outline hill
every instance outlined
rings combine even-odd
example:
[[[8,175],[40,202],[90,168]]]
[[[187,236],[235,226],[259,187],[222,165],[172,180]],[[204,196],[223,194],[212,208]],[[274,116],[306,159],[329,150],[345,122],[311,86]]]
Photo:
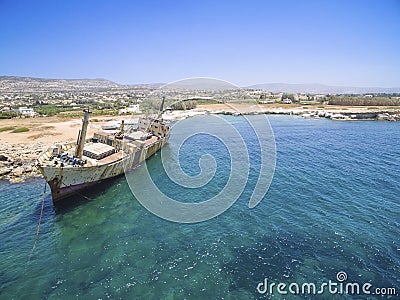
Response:
[[[104,79],[56,79],[36,78],[30,77],[8,76],[0,76],[0,92],[36,92],[41,91],[45,92],[66,91],[87,91],[102,90],[121,87],[120,85],[114,82]]]

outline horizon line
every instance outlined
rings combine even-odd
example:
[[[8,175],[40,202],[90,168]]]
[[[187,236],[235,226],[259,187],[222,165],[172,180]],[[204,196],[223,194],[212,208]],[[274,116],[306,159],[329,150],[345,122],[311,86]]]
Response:
[[[246,85],[238,85],[224,79],[213,77],[200,76],[196,77],[185,78],[177,80],[173,80],[166,82],[161,82],[124,83],[120,83],[114,80],[103,77],[82,77],[80,78],[76,77],[72,78],[48,77],[40,77],[24,75],[0,75],[0,77],[14,77],[35,79],[56,80],[102,80],[109,81],[115,84],[123,86],[151,85],[166,85],[184,80],[191,79],[211,79],[228,82],[235,86],[239,88],[251,88],[258,85],[313,85],[317,85],[325,87],[338,88],[366,88],[389,89],[400,89],[400,86],[382,86],[376,85],[372,86],[350,85],[352,84],[347,85],[327,84],[326,83],[312,82],[301,83],[297,82],[267,82],[257,83]]]

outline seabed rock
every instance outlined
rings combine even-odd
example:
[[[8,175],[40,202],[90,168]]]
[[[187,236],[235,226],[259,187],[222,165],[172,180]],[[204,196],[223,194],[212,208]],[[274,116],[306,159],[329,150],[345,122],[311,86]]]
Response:
[[[21,166],[18,167],[14,169],[13,168],[12,175],[17,176],[21,176],[24,172],[24,168]]]
[[[8,174],[14,169],[11,167],[2,167],[4,168],[0,168],[0,176],[3,176]]]

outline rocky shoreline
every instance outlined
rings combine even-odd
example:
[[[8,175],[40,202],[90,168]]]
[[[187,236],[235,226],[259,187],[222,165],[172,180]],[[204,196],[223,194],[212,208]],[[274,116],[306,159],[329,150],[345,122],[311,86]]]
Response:
[[[5,180],[12,182],[21,182],[31,177],[43,177],[39,171],[36,166],[36,160],[39,154],[43,152],[49,146],[42,143],[35,143],[31,144],[0,144],[0,179]]]
[[[335,120],[365,120],[388,121],[400,121],[400,111],[394,111],[387,112],[383,111],[375,112],[351,112],[339,111],[339,112],[320,110],[284,110],[275,109],[271,110],[259,110],[243,112],[238,111],[226,110],[208,112],[206,113],[214,114],[231,115],[235,116],[244,115],[258,115],[262,114],[271,115],[291,115],[300,116],[306,118],[325,118]]]

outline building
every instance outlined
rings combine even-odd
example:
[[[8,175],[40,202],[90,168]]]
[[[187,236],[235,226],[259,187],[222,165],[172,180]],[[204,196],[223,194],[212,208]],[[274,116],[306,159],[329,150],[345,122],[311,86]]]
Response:
[[[287,104],[292,104],[292,100],[288,98],[286,98],[282,100],[282,103]]]
[[[131,104],[130,106],[119,110],[119,114],[135,113],[139,113],[141,112],[140,109],[139,104]]]
[[[34,117],[36,113],[35,113],[33,109],[25,107],[19,107],[16,111],[18,115],[25,117]]]

